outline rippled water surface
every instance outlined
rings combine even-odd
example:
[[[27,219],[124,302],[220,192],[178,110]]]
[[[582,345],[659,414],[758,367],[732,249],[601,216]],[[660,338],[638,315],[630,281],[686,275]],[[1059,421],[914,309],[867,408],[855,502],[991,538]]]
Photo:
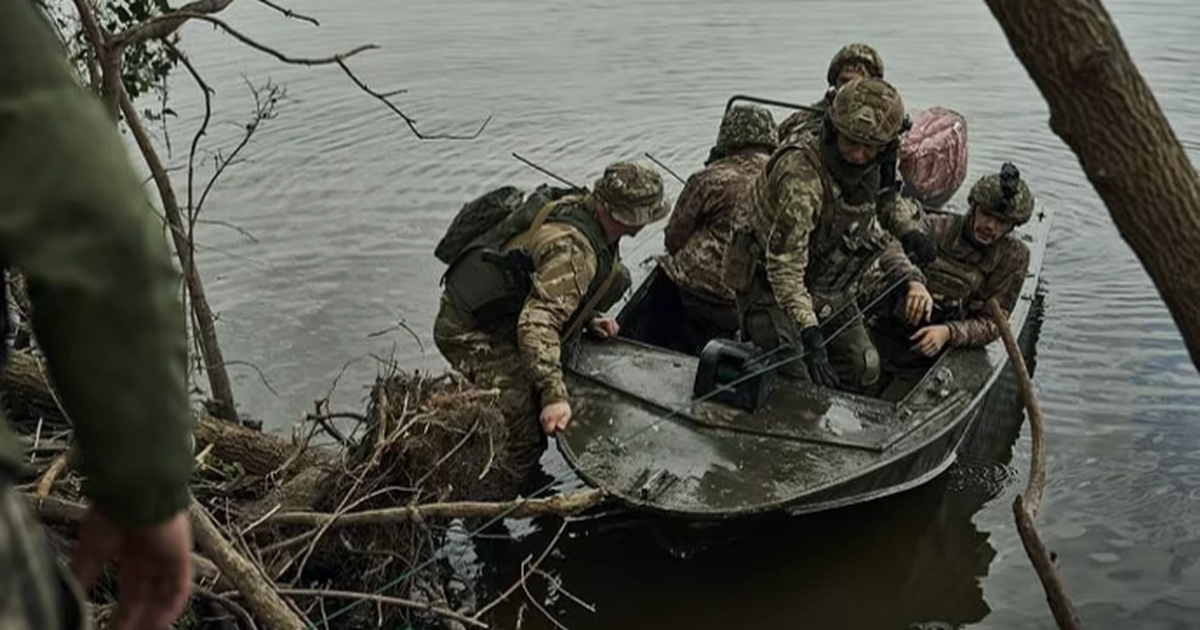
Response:
[[[1059,553],[1064,581],[1089,628],[1186,628],[1200,618],[1200,427],[1200,384],[1170,317],[1065,145],[1047,129],[1047,108],[981,1],[861,0],[774,2],[544,0],[539,2],[304,0],[287,4],[322,19],[321,28],[284,19],[255,2],[239,2],[225,13],[229,23],[293,56],[324,56],[367,42],[381,46],[350,61],[357,74],[379,90],[408,89],[394,100],[428,132],[469,133],[488,115],[494,118],[475,142],[417,141],[398,118],[352,85],[336,66],[287,67],[197,23],[186,28],[186,48],[217,93],[209,146],[233,147],[252,102],[244,81],[286,84],[288,99],[243,155],[250,160],[225,174],[206,210],[208,219],[234,223],[257,240],[217,225],[203,225],[201,259],[228,360],[257,364],[278,395],[240,363],[233,374],[243,408],[282,432],[324,394],[347,363],[334,402],[357,406],[376,370],[370,354],[395,354],[405,367],[442,368],[429,336],[442,268],[430,251],[453,212],[470,197],[503,183],[531,186],[545,179],[509,156],[514,150],[570,179],[588,184],[609,161],[652,153],[683,174],[701,166],[729,95],[740,92],[808,102],[820,97],[827,60],[842,43],[863,39],[877,46],[911,109],[944,104],[969,119],[972,162],[968,182],[1007,159],[1017,160],[1041,201],[1057,210],[1047,264],[1046,302],[1036,376],[1048,419],[1049,483],[1040,523],[1046,543]],[[567,539],[549,564],[573,594],[597,607],[594,614],[561,597],[552,605],[570,627],[905,627],[911,623],[967,624],[974,628],[1048,628],[1053,623],[1011,523],[1010,503],[1028,463],[1028,438],[999,410],[973,440],[961,464],[936,484],[898,499],[827,516],[769,525],[685,562],[670,557],[641,529],[599,530]],[[1182,0],[1108,1],[1128,45],[1183,142],[1195,148],[1200,130],[1200,7]],[[197,90],[181,75],[173,84],[172,163],[181,163],[202,110]],[[652,231],[624,248],[636,260],[661,250],[661,235]],[[525,557],[552,533],[540,531],[501,553]],[[561,458],[550,452],[545,467],[572,485]],[[525,611],[525,627],[550,627],[532,611]],[[399,320],[413,328],[421,344],[395,326]]]

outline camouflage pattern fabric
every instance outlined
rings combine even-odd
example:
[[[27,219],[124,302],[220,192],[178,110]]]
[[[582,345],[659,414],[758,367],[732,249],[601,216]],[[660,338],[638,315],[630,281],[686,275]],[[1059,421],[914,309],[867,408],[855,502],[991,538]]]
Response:
[[[827,72],[827,85],[834,86],[837,77],[846,67],[859,66],[871,77],[884,78],[884,64],[881,56],[874,48],[864,43],[851,43],[842,47],[831,59]]]
[[[767,152],[748,152],[734,155],[717,161],[689,177],[677,201],[664,231],[665,248],[669,256],[664,263],[664,270],[675,283],[688,290],[713,300],[732,303],[735,294],[724,282],[721,265],[735,226],[743,222],[750,210],[752,185],[770,157]]]
[[[1001,172],[984,175],[973,185],[968,197],[972,209],[982,209],[1016,225],[1021,225],[1027,222],[1032,216],[1035,204],[1034,198],[1025,181],[1019,178],[1019,171],[1010,163],[1006,163]],[[1005,200],[1005,179],[1011,170],[1012,198],[1005,211],[997,213],[994,209]]]
[[[706,165],[742,149],[755,148],[773,151],[778,147],[777,129],[771,112],[763,107],[755,105],[735,105],[726,112],[722,119],[716,142],[710,153]]]
[[[623,224],[633,227],[643,226],[663,218],[669,212],[669,208],[663,201],[663,190],[661,178],[657,171],[635,162],[618,162],[608,166],[603,174],[594,184],[594,194],[606,203],[614,219]]]
[[[780,145],[798,144],[812,141],[821,135],[824,113],[832,101],[831,95],[811,105],[817,112],[804,109],[797,110],[782,121],[778,128],[778,140]]]
[[[950,329],[950,338],[947,345],[954,347],[984,346],[1000,337],[1000,332],[985,310],[987,300],[994,297],[1006,316],[1015,307],[1028,270],[1030,254],[1028,247],[1010,234],[983,250],[967,240],[964,230],[969,229],[969,219],[961,216],[929,215],[926,220],[928,233],[939,245],[939,257],[958,264],[971,266],[982,272],[984,279],[979,289],[966,299],[961,318],[944,322]],[[936,296],[940,288],[931,285],[927,288]]]
[[[841,296],[819,296],[817,302],[820,311],[830,313],[820,324],[828,336],[850,321],[836,336],[828,338],[825,348],[843,389],[859,393],[867,393],[878,382],[881,371],[880,356],[869,334],[853,297]],[[799,331],[803,329],[772,300],[765,283],[758,282],[757,287],[746,300],[742,316],[742,332],[752,343],[765,350],[771,350],[782,344],[787,344],[800,351],[804,350]],[[812,381],[803,359],[796,359],[780,369],[781,374],[803,381]],[[781,355],[777,360],[784,360],[786,356]]]
[[[0,570],[3,576],[0,580],[0,628],[7,630],[34,630],[83,629],[91,627],[90,618],[83,614],[82,596],[73,580],[57,562],[49,545],[36,521],[29,512],[21,496],[5,484],[0,491]]]
[[[882,79],[870,78],[859,78],[851,81],[838,89],[827,113],[837,131],[857,142],[872,145],[883,145],[898,139],[900,135],[905,113],[903,100],[898,91],[889,83]]]
[[[581,306],[596,272],[596,257],[588,240],[579,229],[564,223],[550,223],[539,228],[530,238],[525,248],[533,260],[532,288],[516,321],[502,321],[483,329],[452,307],[445,296],[434,326],[434,342],[452,366],[478,386],[501,388],[503,406],[510,421],[507,449],[520,479],[534,468],[546,442],[538,420],[541,409],[550,404],[569,400],[561,366],[562,350],[560,336],[571,317]]]
[[[453,368],[478,387],[499,389],[500,393],[499,404],[507,423],[505,443],[501,446],[502,460],[516,480],[524,480],[536,469],[547,442],[539,420],[541,406],[538,401],[538,393],[528,371],[521,369],[523,359],[512,328],[500,326],[484,329],[477,328],[468,316],[459,312],[444,294],[434,324],[434,341],[440,352]]]

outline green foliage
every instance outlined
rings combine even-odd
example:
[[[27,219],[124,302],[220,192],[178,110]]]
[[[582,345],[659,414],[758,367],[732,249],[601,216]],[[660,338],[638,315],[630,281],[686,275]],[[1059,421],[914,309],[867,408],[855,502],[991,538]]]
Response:
[[[129,46],[124,50],[122,80],[131,98],[135,100],[141,95],[155,89],[161,89],[166,78],[179,62],[178,56],[168,44],[178,42],[178,35],[174,34],[165,40],[153,40]],[[167,0],[108,0],[102,7],[101,23],[109,33],[119,33],[151,18],[173,11]]]

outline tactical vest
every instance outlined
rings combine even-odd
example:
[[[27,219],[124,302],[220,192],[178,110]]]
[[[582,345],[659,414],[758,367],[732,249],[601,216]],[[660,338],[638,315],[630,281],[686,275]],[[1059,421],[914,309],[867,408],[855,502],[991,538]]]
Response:
[[[965,240],[964,230],[969,229],[968,217],[959,215],[952,218],[950,226],[937,237],[938,257],[922,269],[926,279],[927,287],[945,318],[961,318],[969,310],[973,310],[981,305],[971,303],[971,298],[981,290],[986,277],[997,265],[996,248],[979,249]]]
[[[837,294],[855,288],[863,272],[881,256],[887,244],[887,235],[877,221],[876,202],[873,198],[860,204],[850,204],[840,194],[840,188],[821,161],[818,151],[814,144],[788,146],[776,152],[764,168],[764,173],[768,173],[788,150],[800,150],[819,175],[824,192],[823,205],[809,239],[808,261],[805,273],[805,285],[812,293]],[[766,243],[748,243],[746,238],[734,239],[740,249],[750,245],[755,251],[755,271],[762,272],[760,252],[766,251]],[[754,202],[761,209],[767,202],[756,188]],[[772,208],[770,212],[778,212],[778,208]],[[733,257],[746,255],[740,252]]]
[[[517,317],[530,291],[533,260],[524,248],[530,236],[545,222],[565,223],[578,229],[588,240],[596,256],[597,268],[581,306],[564,327],[566,331],[578,330],[577,320],[596,304],[595,297],[612,285],[615,260],[615,248],[609,244],[605,231],[596,218],[592,209],[584,205],[579,196],[568,196],[540,207],[532,206],[521,208],[503,222],[481,235],[452,262],[443,278],[447,295],[461,312],[469,314],[478,326],[485,327]]]

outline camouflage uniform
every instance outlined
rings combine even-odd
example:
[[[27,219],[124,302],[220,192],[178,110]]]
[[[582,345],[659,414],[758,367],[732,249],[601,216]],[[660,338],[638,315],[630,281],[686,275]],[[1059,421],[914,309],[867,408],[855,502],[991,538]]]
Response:
[[[663,271],[677,285],[684,310],[683,335],[685,351],[698,353],[709,340],[719,337],[734,338],[739,327],[733,291],[724,283],[721,266],[735,224],[742,222],[749,209],[751,184],[769,158],[776,145],[774,121],[769,111],[759,106],[734,106],[726,113],[706,167],[689,178],[677,201],[664,232],[666,249],[669,255],[663,264]]]
[[[827,70],[827,91],[822,99],[812,104],[808,110],[799,110],[789,116],[779,125],[778,134],[780,144],[784,145],[802,142],[809,138],[819,135],[824,112],[832,102],[837,88],[837,77],[845,68],[859,66],[867,77],[884,78],[884,67],[882,59],[876,50],[867,44],[851,43],[842,47],[831,60]]]
[[[994,297],[1005,314],[1010,313],[1016,304],[1028,269],[1030,253],[1028,247],[1010,233],[988,245],[978,244],[973,235],[972,218],[976,212],[987,212],[1017,227],[1028,221],[1033,212],[1034,198],[1014,167],[1007,164],[1003,174],[1013,174],[1009,182],[1010,198],[1006,203],[1002,174],[991,174],[980,177],[969,194],[970,212],[966,215],[930,215],[925,218],[926,229],[938,246],[938,259],[923,267],[926,286],[936,303],[932,323],[946,325],[950,332],[946,347],[977,347],[986,345],[1000,337],[1000,331],[986,312],[986,302]],[[900,314],[903,305],[896,304],[889,318],[883,318],[875,325],[876,336],[891,362],[901,366],[924,363],[932,359],[917,356],[908,349],[913,344],[908,339],[915,331]]]
[[[743,334],[761,348],[772,348],[785,343],[802,350],[805,330],[820,330],[829,340],[829,360],[844,388],[866,392],[879,377],[879,358],[860,317],[855,298],[862,274],[877,259],[891,278],[921,279],[920,271],[912,265],[886,231],[906,233],[915,228],[909,210],[894,204],[883,209],[900,211],[893,215],[880,215],[878,164],[852,168],[843,163],[833,138],[825,137],[821,141],[783,147],[775,153],[754,184],[752,208],[746,226],[735,235],[724,264],[726,282],[736,290]],[[882,143],[898,134],[904,108],[893,88],[879,79],[861,79],[850,83],[840,91],[833,113],[838,115],[838,133],[848,133],[857,140]],[[785,372],[797,378],[810,378],[803,366],[793,361]],[[845,323],[845,329],[832,336]]]
[[[159,524],[187,507],[191,469],[190,424],[185,378],[187,346],[178,275],[172,263],[160,222],[153,214],[124,145],[101,104],[78,85],[59,42],[31,1],[0,3],[0,209],[0,262],[24,275],[33,312],[32,324],[62,403],[72,421],[86,479],[84,490],[92,505],[121,528]],[[0,627],[10,630],[86,627],[78,587],[57,562],[11,484],[22,462],[19,443],[0,421]]]
[[[516,479],[525,480],[535,469],[547,442],[539,422],[540,410],[551,404],[570,400],[561,369],[561,348],[568,323],[579,318],[591,319],[591,313],[578,312],[585,306],[597,277],[599,254],[582,229],[552,217],[529,236],[521,247],[532,260],[531,288],[517,316],[481,325],[471,313],[465,312],[444,292],[434,327],[435,344],[453,367],[478,386],[500,388],[502,406],[509,421],[506,458]],[[590,195],[570,199],[566,204],[588,210],[599,228],[594,215],[598,201],[605,203],[615,221],[634,228],[661,219],[669,209],[662,202],[662,184],[657,173],[637,164],[621,162],[609,166]],[[628,275],[618,270],[617,289],[610,289],[597,306],[610,306],[629,285]],[[614,256],[617,251],[617,242],[605,243]]]

